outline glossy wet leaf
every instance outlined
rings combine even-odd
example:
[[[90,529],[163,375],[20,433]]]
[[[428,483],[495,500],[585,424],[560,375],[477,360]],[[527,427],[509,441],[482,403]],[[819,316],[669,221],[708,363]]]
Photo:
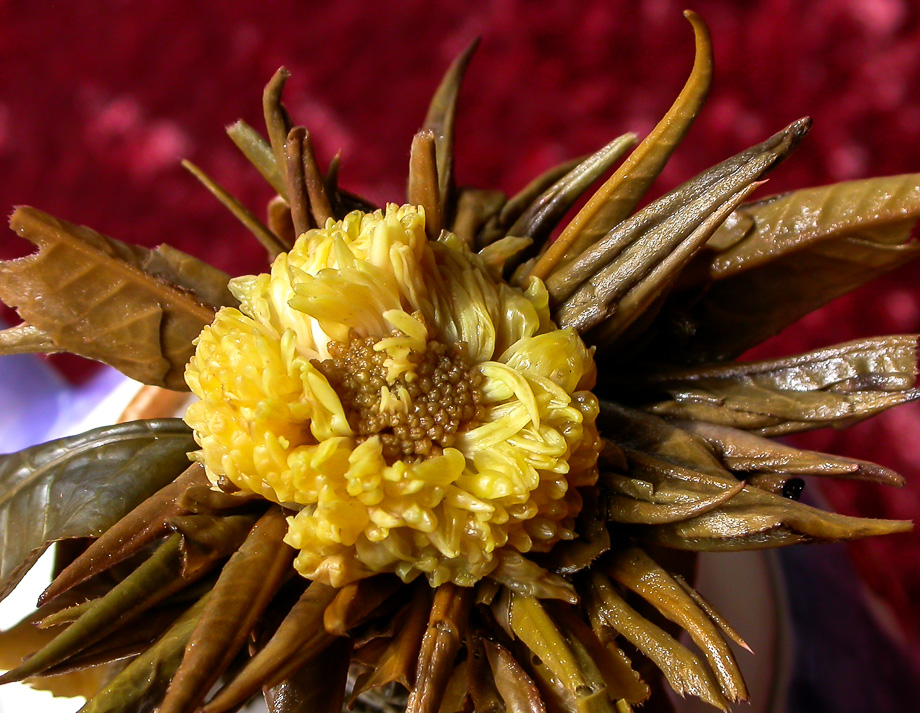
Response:
[[[696,45],[694,64],[687,82],[673,105],[652,131],[614,174],[594,195],[565,229],[556,242],[539,262],[532,274],[545,280],[557,270],[558,266],[571,262],[629,215],[637,205],[690,127],[702,107],[710,87],[712,76],[712,50],[708,30],[701,18],[691,11],[684,13],[693,26]]]
[[[189,513],[179,502],[186,488],[208,485],[203,465],[196,463],[187,468],[179,477],[168,480],[160,488],[121,517],[115,518],[98,538],[79,556],[57,576],[41,596],[40,602],[50,601],[69,589],[135,554],[151,543],[171,530],[169,519]],[[195,448],[190,433],[182,421],[171,421],[186,433],[186,451]]]
[[[286,679],[330,646],[336,637],[326,631],[323,625],[323,613],[336,595],[337,589],[318,582],[313,582],[295,604],[267,643],[250,659],[242,670],[203,707],[207,713],[219,713],[232,710],[242,704],[263,687],[273,687]]]
[[[139,713],[148,713],[158,706],[168,685],[181,662],[188,642],[208,600],[207,595],[192,606],[150,647],[132,661],[81,708],[80,713],[122,713],[127,710]]]
[[[747,700],[748,692],[734,656],[719,629],[708,615],[676,580],[639,547],[629,546],[617,550],[605,558],[604,568],[615,580],[645,599],[669,620],[683,628],[705,656],[725,696],[731,701]]]
[[[95,429],[80,435],[59,439],[0,457],[0,598],[5,597],[51,543],[66,538],[99,536],[146,497],[174,479],[188,463],[186,453],[196,447],[189,430],[178,418],[122,424]]]
[[[457,190],[456,206],[454,215],[448,229],[473,250],[484,247],[504,236],[505,232],[498,224],[498,216],[507,200],[505,193],[501,191],[462,187]]]
[[[829,301],[913,259],[920,253],[920,245],[909,236],[920,215],[920,174],[910,174],[804,189],[740,207],[715,234],[688,278],[686,288],[673,294],[656,326],[662,330],[648,354],[667,355],[667,360],[688,363],[734,358]]]
[[[21,665],[0,677],[0,684],[19,680],[42,672],[63,661],[102,638],[116,627],[125,624],[158,601],[171,594],[169,585],[179,578],[181,564],[180,537],[177,533],[165,542],[142,564],[132,573],[101,598],[93,601],[77,620],[68,626],[50,642]]]
[[[0,330],[0,355],[24,354],[29,353],[53,353],[59,351],[50,335],[46,332],[26,323]]]
[[[442,213],[436,152],[437,141],[432,130],[418,132],[413,139],[410,153],[409,176],[407,191],[407,198],[410,205],[423,207],[425,216],[425,230],[429,240],[436,240],[440,234],[442,225]]]
[[[488,576],[503,585],[509,590],[518,594],[543,599],[559,599],[574,604],[578,602],[579,597],[571,583],[562,577],[547,570],[518,552],[508,549],[501,549],[496,552],[497,565]]]
[[[333,642],[322,657],[313,659],[283,682],[265,691],[265,700],[270,713],[338,713],[342,712],[352,646],[352,641],[343,638]]]
[[[566,267],[554,273],[546,283],[557,309],[555,313],[560,326],[571,326],[583,331],[604,322],[603,339],[607,344],[618,336],[671,286],[682,269],[724,220],[757,185],[758,180],[792,151],[807,131],[811,120],[802,119],[772,137],[708,170],[662,197],[619,225]]]
[[[675,424],[686,431],[704,438],[720,457],[726,468],[742,476],[751,473],[771,473],[789,475],[808,475],[867,481],[899,487],[906,482],[902,476],[883,466],[866,461],[801,449],[742,430],[700,421],[681,421]]]
[[[504,701],[496,685],[492,670],[485,652],[482,638],[473,632],[466,637],[466,645],[468,656],[468,667],[467,672],[470,695],[475,709],[478,713],[505,713]]]
[[[691,694],[699,697],[717,708],[728,711],[728,704],[708,669],[703,662],[675,639],[640,614],[628,604],[605,576],[596,570],[592,575],[592,596],[589,611],[594,630],[602,630],[608,627],[621,635],[655,663],[664,674],[672,688],[680,695]]]
[[[827,426],[843,427],[894,406],[914,400],[920,396],[915,384],[917,335],[900,335],[852,342],[788,358],[660,374],[650,381],[650,388],[670,394],[671,399],[648,405],[648,411],[673,418],[704,421],[754,431],[767,436],[789,433]]]
[[[406,713],[436,713],[439,708],[456,661],[457,654],[460,648],[473,598],[472,589],[447,583],[436,588],[427,627],[424,633],[416,669],[415,686],[410,694]]]
[[[287,530],[284,510],[274,505],[254,526],[246,540],[225,565],[190,638],[182,661],[159,709],[161,713],[184,713],[195,709],[241,648],[264,610],[291,571],[295,551],[281,542]]]
[[[233,142],[273,189],[280,195],[285,195],[285,190],[279,169],[270,145],[257,131],[243,120],[239,120],[226,128],[226,132]]]
[[[526,673],[510,651],[499,643],[484,639],[483,645],[492,673],[495,685],[505,704],[505,710],[509,713],[546,713],[546,707],[534,682]]]

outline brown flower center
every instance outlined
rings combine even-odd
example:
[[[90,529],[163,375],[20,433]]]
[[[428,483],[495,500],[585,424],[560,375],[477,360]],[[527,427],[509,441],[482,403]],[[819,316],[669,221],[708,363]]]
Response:
[[[361,338],[356,335],[347,342],[332,341],[327,345],[331,358],[313,362],[338,394],[350,426],[358,435],[359,443],[376,434],[381,439],[384,459],[391,464],[397,460],[418,461],[441,453],[443,448],[452,446],[459,431],[475,427],[481,419],[482,376],[471,368],[464,343],[445,344],[431,339],[424,352],[410,355],[410,359],[416,366],[414,372],[401,375],[391,382],[387,380],[386,352],[374,350],[375,338]],[[408,395],[408,408],[381,409],[384,386],[396,395],[403,391]]]

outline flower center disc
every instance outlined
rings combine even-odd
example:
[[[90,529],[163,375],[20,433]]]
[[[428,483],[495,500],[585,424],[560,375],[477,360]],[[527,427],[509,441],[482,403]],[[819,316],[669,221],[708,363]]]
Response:
[[[442,454],[443,449],[452,446],[459,431],[476,427],[481,419],[482,375],[472,368],[463,343],[446,344],[433,340],[428,342],[424,352],[412,352],[408,358],[416,368],[389,379],[389,358],[386,352],[374,347],[381,341],[372,337],[362,338],[356,335],[347,342],[331,341],[328,345],[329,359],[313,362],[338,394],[350,426],[358,435],[359,443],[377,435],[381,439],[383,456],[389,465],[398,460],[411,462]]]

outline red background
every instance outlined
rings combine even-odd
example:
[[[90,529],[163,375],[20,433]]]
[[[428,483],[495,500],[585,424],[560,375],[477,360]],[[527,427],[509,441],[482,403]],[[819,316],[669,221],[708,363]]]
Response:
[[[261,270],[262,250],[178,164],[180,156],[196,162],[259,213],[269,193],[220,129],[240,117],[260,127],[262,85],[282,63],[293,71],[285,101],[295,120],[309,127],[323,163],[342,150],[342,184],[379,202],[401,200],[410,140],[424,116],[428,98],[451,59],[477,34],[483,37],[462,94],[457,141],[459,182],[514,191],[552,163],[594,150],[623,131],[647,132],[674,99],[692,63],[692,32],[680,12],[688,4],[708,21],[714,38],[717,73],[708,106],[655,187],[664,190],[808,114],[816,120],[811,133],[794,157],[771,176],[769,192],[848,179],[920,170],[920,24],[916,3],[893,0],[795,2],[581,0],[577,2],[305,2],[197,3],[163,0],[153,3],[20,1],[0,3],[0,206],[30,204],[118,238],[150,246],[167,241],[236,274]],[[902,491],[834,484],[823,492],[842,511],[917,519],[920,515],[920,409],[911,405],[846,431],[813,434],[808,445],[881,462],[904,473],[911,483]],[[863,336],[920,330],[920,266],[909,266],[801,321],[760,350],[760,354],[786,354]],[[911,534],[858,543],[851,549],[857,568],[900,622],[900,633],[916,648],[920,632],[920,536]],[[22,255],[29,247],[10,237],[0,243],[0,257]],[[57,363],[74,380],[86,374],[86,367],[66,359]]]

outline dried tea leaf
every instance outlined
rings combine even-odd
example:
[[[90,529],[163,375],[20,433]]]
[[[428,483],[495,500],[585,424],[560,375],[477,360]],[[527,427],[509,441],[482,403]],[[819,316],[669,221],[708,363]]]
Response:
[[[850,182],[792,192],[740,207],[713,237],[693,269],[685,287],[670,298],[656,327],[663,329],[648,351],[651,356],[665,354],[669,359],[686,363],[732,359],[829,301],[915,258],[920,252],[920,243],[911,240],[911,231],[920,216],[920,173]]]
[[[91,698],[79,713],[122,713],[129,710],[138,713],[148,713],[158,706],[166,689],[183,658],[186,646],[210,596],[205,595],[182,615],[157,642],[147,649],[130,663],[103,688]]]
[[[40,603],[50,601],[80,583],[135,554],[170,530],[170,518],[189,513],[178,503],[186,487],[207,486],[208,482],[203,466],[198,462],[186,468],[182,475],[161,488],[120,518],[114,518],[108,528],[76,559],[57,576],[41,596]],[[190,433],[182,424],[188,439],[192,439]],[[192,440],[188,448],[195,448]]]
[[[218,713],[234,710],[263,687],[273,687],[293,675],[304,665],[331,645],[336,637],[326,631],[323,625],[323,612],[339,591],[334,588],[319,582],[312,582],[287,615],[266,645],[253,656],[242,670],[201,709],[206,713]]]
[[[453,153],[454,125],[460,86],[467,67],[480,41],[476,37],[464,50],[451,65],[433,96],[422,129],[433,132],[436,144],[438,185],[441,204],[441,214],[445,219],[451,220],[453,211],[448,209],[453,198],[454,184],[453,173],[454,157]]]
[[[596,631],[609,628],[623,636],[661,669],[674,691],[680,695],[691,694],[724,711],[728,711],[729,705],[705,664],[675,639],[630,607],[606,577],[596,569],[592,574],[589,610],[592,626]]]
[[[147,251],[126,245],[86,228],[56,219],[32,208],[20,207],[13,213],[10,223],[12,230],[39,246],[39,251],[23,258],[0,263],[0,297],[28,323],[50,336],[56,348],[107,363],[140,382],[185,391],[184,369],[193,352],[192,341],[214,317],[214,307],[205,304],[189,290],[145,271]]]
[[[284,86],[290,76],[290,72],[284,67],[280,67],[275,73],[263,90],[263,112],[271,149],[275,158],[275,165],[279,172],[279,183],[283,188],[287,186],[285,143],[287,137],[293,125],[289,116],[281,102],[281,98]],[[288,198],[284,191],[277,191],[282,198]]]
[[[0,457],[0,599],[6,596],[51,543],[72,537],[96,537],[113,525],[139,502],[175,478],[188,462],[186,453],[195,447],[190,431],[180,419],[164,419],[104,427],[76,436],[59,439]]]
[[[920,390],[915,388],[917,335],[899,335],[851,342],[788,358],[674,372],[662,372],[648,380],[654,389],[670,394],[671,399],[648,405],[648,411],[674,418],[703,421],[754,431],[770,436],[829,426],[844,427],[886,409],[920,397]]]
[[[693,69],[684,87],[672,106],[654,129],[606,183],[601,187],[572,221],[535,267],[532,274],[545,280],[558,269],[576,258],[629,215],[662,169],[673,151],[684,137],[703,105],[711,84],[713,64],[711,43],[707,27],[700,17],[691,11],[686,11],[685,16],[693,25],[696,47]]]
[[[605,559],[604,570],[618,582],[645,599],[669,620],[677,624],[687,632],[705,656],[725,696],[732,702],[747,700],[748,692],[739,668],[730,648],[709,616],[671,575],[660,566],[641,547],[629,546],[613,552]]]
[[[287,530],[286,513],[278,506],[273,506],[257,522],[242,545],[223,568],[187,645],[186,652],[159,709],[161,713],[182,713],[195,709],[241,648],[267,605],[291,571],[295,551],[282,542]]]

